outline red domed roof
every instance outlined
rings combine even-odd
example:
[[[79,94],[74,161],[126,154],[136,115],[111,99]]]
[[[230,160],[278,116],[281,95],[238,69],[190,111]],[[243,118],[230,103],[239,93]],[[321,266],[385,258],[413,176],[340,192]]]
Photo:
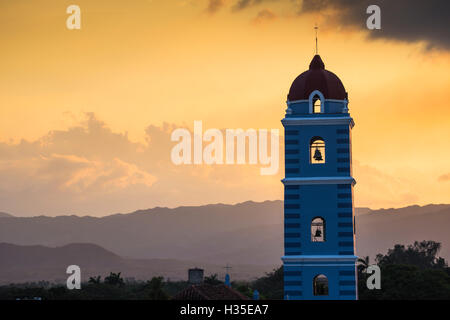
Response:
[[[288,101],[305,100],[309,99],[309,96],[313,91],[318,90],[323,94],[325,99],[333,99],[342,100],[347,99],[347,93],[340,79],[333,73],[325,69],[324,63],[319,55],[315,55],[310,64],[309,69],[298,76],[292,84],[288,96]]]

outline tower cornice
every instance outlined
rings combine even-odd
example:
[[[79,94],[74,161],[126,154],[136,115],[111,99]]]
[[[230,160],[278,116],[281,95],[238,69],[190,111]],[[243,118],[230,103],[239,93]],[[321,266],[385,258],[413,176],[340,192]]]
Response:
[[[346,256],[344,255],[292,255],[290,256],[285,256],[281,257],[282,261],[297,262],[353,262],[358,259],[358,257],[353,255]]]
[[[302,103],[309,103],[309,99],[303,99],[301,100],[290,101],[288,100],[287,99],[286,104],[289,106],[293,104]],[[322,101],[327,102],[335,102],[348,104],[349,101],[346,99],[342,100],[336,99],[325,99]]]
[[[285,118],[281,120],[281,121],[284,126],[295,125],[337,125],[348,124],[352,129],[355,124],[352,117],[319,117],[321,118],[315,117],[293,117],[291,118]]]
[[[284,179],[280,181],[285,185],[308,185],[329,184],[352,184],[353,187],[356,183],[356,180],[352,177],[341,177],[337,176],[339,177],[296,177],[284,178]]]

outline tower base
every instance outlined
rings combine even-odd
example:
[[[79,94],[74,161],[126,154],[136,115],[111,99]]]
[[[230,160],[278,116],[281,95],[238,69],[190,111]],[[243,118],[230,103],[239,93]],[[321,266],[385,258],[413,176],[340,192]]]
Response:
[[[284,274],[284,299],[291,300],[357,300],[357,275],[356,262],[358,257],[351,255],[293,255],[282,257]],[[323,279],[328,280],[328,286],[327,295],[324,295],[323,284]],[[322,280],[317,280],[317,275]]]

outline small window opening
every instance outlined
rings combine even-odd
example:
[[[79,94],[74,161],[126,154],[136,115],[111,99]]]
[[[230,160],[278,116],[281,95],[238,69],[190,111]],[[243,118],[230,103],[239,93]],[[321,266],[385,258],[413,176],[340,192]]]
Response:
[[[320,99],[317,95],[313,97],[313,113],[321,113],[321,104],[322,104]]]
[[[321,164],[325,163],[325,143],[323,139],[319,137],[313,137],[315,138],[311,139],[310,146],[310,163],[313,164]]]
[[[324,242],[325,240],[325,221],[322,217],[317,217],[312,220],[311,225],[311,241],[314,242]]]
[[[326,276],[322,274],[315,276],[313,282],[314,296],[328,296],[329,292],[328,284],[328,280]]]

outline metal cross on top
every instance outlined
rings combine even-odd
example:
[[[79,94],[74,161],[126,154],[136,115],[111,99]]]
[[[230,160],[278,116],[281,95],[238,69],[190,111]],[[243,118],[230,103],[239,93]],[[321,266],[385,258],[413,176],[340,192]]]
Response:
[[[315,53],[317,56],[318,52],[318,28],[317,23],[314,28],[315,30],[315,38],[316,48]]]
[[[229,273],[229,269],[233,268],[231,267],[227,264],[225,267],[222,267],[226,269],[226,273],[228,274]]]

